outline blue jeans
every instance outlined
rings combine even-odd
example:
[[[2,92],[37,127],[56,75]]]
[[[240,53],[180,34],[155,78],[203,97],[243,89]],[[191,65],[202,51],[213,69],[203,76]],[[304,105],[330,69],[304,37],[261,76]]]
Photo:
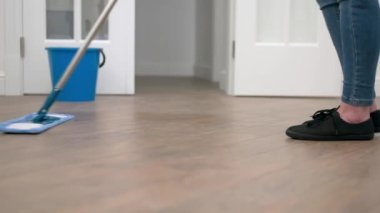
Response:
[[[343,71],[344,76],[342,101],[353,106],[371,106],[376,96],[375,89],[376,72],[379,58],[380,42],[380,12],[378,0],[317,0],[321,8],[334,45],[338,54]]]

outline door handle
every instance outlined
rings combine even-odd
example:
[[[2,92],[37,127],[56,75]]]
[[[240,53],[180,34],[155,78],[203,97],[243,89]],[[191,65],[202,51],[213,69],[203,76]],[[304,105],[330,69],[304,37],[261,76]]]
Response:
[[[20,57],[23,58],[25,57],[25,37],[20,37]]]

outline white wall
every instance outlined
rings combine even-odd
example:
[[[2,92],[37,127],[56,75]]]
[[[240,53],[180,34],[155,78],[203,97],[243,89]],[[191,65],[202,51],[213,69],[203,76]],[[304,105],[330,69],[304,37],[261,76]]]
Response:
[[[201,78],[215,82],[220,83],[222,89],[227,89],[221,85],[225,83],[228,70],[228,62],[232,56],[230,55],[229,48],[232,44],[229,40],[229,23],[230,19],[229,15],[230,3],[231,0],[196,0],[196,35],[195,68],[194,66],[195,76]]]
[[[196,6],[195,21],[196,25],[195,30],[195,62],[194,69],[195,73],[194,73],[196,77],[209,80],[213,80],[212,66],[213,66],[213,31],[214,31],[213,24],[213,0],[196,0]]]
[[[228,82],[222,82],[227,80],[226,78],[228,70],[228,60],[232,57],[229,51],[229,47],[233,44],[229,40],[229,21],[230,23],[229,14],[229,0],[213,0],[213,50],[212,69],[213,67],[212,73],[213,73],[212,77],[212,81],[220,83],[224,90],[225,89],[222,85]]]
[[[196,0],[136,0],[136,75],[143,75],[168,76],[193,76],[193,70],[195,58],[195,12]]]

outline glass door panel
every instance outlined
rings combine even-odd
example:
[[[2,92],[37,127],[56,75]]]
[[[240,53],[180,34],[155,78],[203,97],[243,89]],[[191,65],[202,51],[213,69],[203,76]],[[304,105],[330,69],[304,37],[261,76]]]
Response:
[[[107,1],[105,0],[82,0],[82,39],[85,39],[91,29],[91,28],[103,10],[107,3]],[[97,36],[96,39],[99,40],[108,40],[108,22],[107,20],[99,31]]]
[[[46,34],[47,39],[74,39],[74,0],[46,0],[46,28],[47,36]]]

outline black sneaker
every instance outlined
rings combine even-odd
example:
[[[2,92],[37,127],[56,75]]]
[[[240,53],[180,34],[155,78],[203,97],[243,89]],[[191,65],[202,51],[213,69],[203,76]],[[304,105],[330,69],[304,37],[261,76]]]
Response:
[[[331,141],[348,140],[370,140],[374,138],[374,124],[372,119],[359,124],[352,124],[348,123],[341,119],[339,114],[336,108],[328,110],[321,110],[317,112],[312,116],[313,120],[308,121],[302,124],[297,126],[293,126],[287,129],[286,134],[293,139],[302,140]]]
[[[375,131],[376,133],[380,132],[380,110],[379,110],[372,112],[370,115],[373,122]]]

